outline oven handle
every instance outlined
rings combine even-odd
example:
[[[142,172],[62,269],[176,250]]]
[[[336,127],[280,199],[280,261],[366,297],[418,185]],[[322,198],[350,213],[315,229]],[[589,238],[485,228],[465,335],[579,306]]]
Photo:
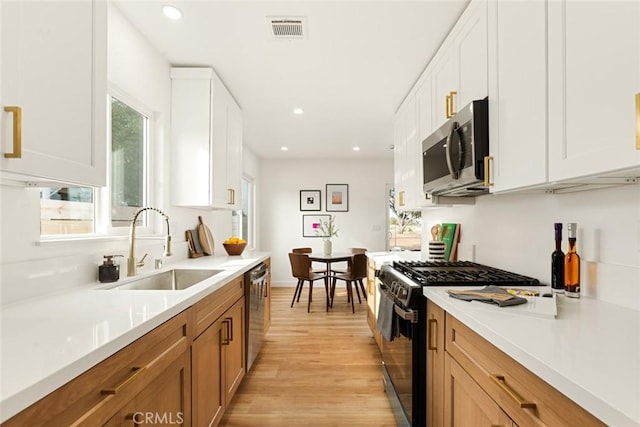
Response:
[[[406,320],[410,321],[412,323],[417,323],[418,321],[418,312],[414,310],[404,310],[398,306],[394,304],[394,309],[395,313],[403,319]]]

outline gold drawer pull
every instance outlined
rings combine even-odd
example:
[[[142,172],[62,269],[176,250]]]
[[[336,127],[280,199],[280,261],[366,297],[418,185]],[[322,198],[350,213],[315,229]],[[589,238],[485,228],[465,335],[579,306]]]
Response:
[[[235,189],[228,188],[229,195],[228,204],[232,205],[235,204]]]
[[[491,156],[485,156],[484,159],[484,185],[485,187],[489,187],[494,185],[494,183],[490,181],[490,163],[493,159],[493,157]]]
[[[437,350],[437,319],[428,319],[428,350]],[[435,324],[435,328],[431,327]],[[435,341],[435,344],[432,344],[433,341]]]
[[[104,389],[101,392],[101,394],[106,395],[115,395],[127,386],[138,376],[144,371],[145,371],[146,367],[131,367],[131,374],[121,383],[114,388]]]
[[[21,107],[15,106],[8,106],[4,107],[4,111],[8,112],[13,113],[13,151],[10,153],[5,153],[4,156],[6,158],[21,158],[21,146],[22,142],[21,123]]]
[[[505,377],[499,374],[490,374],[490,379],[503,391],[513,400],[518,404],[520,408],[536,408],[536,403],[524,400],[513,390],[506,384]]]

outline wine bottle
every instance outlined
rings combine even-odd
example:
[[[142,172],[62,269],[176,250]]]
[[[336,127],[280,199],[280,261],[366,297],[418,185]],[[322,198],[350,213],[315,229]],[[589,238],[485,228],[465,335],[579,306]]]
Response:
[[[565,295],[569,297],[580,298],[580,258],[577,253],[576,244],[576,239],[577,223],[568,223],[567,226],[569,242],[568,251],[564,258],[565,282]]]
[[[565,272],[564,268],[565,256],[561,249],[562,239],[562,223],[554,223],[555,235],[555,249],[552,253],[551,258],[551,286],[554,292],[564,292],[565,288]]]

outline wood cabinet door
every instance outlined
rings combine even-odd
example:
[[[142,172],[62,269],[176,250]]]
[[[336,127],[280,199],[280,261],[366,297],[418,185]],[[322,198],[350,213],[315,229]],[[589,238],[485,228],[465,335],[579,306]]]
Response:
[[[106,185],[106,106],[107,14],[106,3],[98,0],[77,2],[15,1],[1,3],[1,30],[0,128],[0,170],[39,179],[97,186]],[[21,107],[22,158],[5,158],[4,154],[13,153],[13,144],[18,132],[14,125],[15,113],[5,111],[5,107]]]
[[[447,427],[464,427],[468,426],[481,427],[506,426],[512,426],[512,421],[502,410],[452,357],[446,353],[444,360],[445,381],[444,386],[444,404],[445,412],[443,425]]]
[[[427,426],[434,427],[442,426],[444,421],[444,371],[445,349],[445,314],[444,310],[432,302],[427,300],[427,365],[426,369],[427,375]]]
[[[226,345],[224,350],[225,354],[223,361],[225,378],[225,403],[230,402],[245,375],[246,369],[245,340],[245,304],[244,297],[235,303],[225,314],[223,317],[228,323],[229,335],[228,345]]]
[[[228,322],[222,318],[212,324],[199,336],[193,342],[191,348],[192,388],[192,412],[193,426],[217,426],[221,419],[224,411],[224,399],[225,395],[223,381],[223,342],[227,342]]]
[[[640,163],[640,150],[636,150],[636,117],[635,96],[640,90],[640,1],[579,2],[562,0],[548,2],[549,88],[549,180],[553,181],[605,173],[631,167],[637,168]]]
[[[157,426],[191,426],[191,401],[190,386],[191,372],[188,350],[182,356],[177,359],[161,374],[120,411],[122,423],[119,425],[126,426],[150,425]]]

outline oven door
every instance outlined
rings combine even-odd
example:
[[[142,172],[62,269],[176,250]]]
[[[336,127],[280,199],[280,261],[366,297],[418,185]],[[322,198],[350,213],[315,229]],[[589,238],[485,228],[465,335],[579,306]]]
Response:
[[[398,426],[424,426],[424,405],[419,402],[424,397],[424,393],[420,391],[424,388],[424,371],[421,366],[419,353],[420,347],[420,330],[414,312],[403,310],[399,305],[394,306],[398,323],[399,336],[390,341],[382,338],[383,377],[386,392],[389,398]]]

